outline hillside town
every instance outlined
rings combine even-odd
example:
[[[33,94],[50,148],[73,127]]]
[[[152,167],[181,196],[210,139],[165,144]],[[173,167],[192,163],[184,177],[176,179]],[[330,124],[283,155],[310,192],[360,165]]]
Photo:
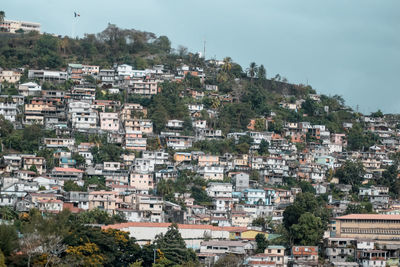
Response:
[[[175,225],[188,248],[195,250],[199,266],[250,266],[254,267],[291,266],[399,266],[400,236],[400,188],[398,166],[400,143],[399,118],[378,111],[366,116],[345,106],[342,99],[319,94],[309,86],[291,84],[279,76],[268,80],[260,67],[252,66],[231,79],[234,64],[229,58],[206,60],[196,53],[197,61],[177,60],[175,66],[162,62],[138,69],[134,64],[116,63],[106,68],[76,60],[68,62],[65,67],[32,68],[26,65],[10,68],[0,66],[0,136],[1,140],[0,189],[1,223],[10,224],[9,211],[21,217],[36,210],[44,217],[63,213],[67,210],[73,214],[87,214],[91,212],[103,212],[116,219],[111,223],[94,222],[86,223],[105,231],[112,229],[127,232],[141,247],[152,242]],[[272,107],[261,112],[233,109],[247,100],[255,111],[263,98],[255,93],[249,96],[252,86],[262,81],[275,89]],[[237,261],[236,265],[217,265],[230,258]],[[230,78],[233,90],[222,88]]]

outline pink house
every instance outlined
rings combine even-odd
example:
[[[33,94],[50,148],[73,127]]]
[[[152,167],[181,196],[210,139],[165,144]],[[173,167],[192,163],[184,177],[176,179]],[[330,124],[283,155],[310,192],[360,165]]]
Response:
[[[108,131],[113,131],[117,132],[119,129],[120,122],[119,120],[118,113],[109,113],[101,112],[100,115],[100,122],[101,130]]]
[[[150,173],[140,173],[132,172],[130,175],[130,186],[134,187],[139,190],[146,190],[153,189],[154,187],[153,175]]]

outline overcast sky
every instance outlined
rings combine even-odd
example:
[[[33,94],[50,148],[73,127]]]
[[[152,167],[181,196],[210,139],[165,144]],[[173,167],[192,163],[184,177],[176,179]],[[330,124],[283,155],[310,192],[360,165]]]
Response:
[[[234,0],[203,0],[199,1],[181,0],[116,0],[112,1],[94,0],[71,0],[67,1],[51,0],[15,0],[2,2],[0,9],[6,11],[6,18],[40,22],[44,32],[68,35],[101,32],[109,22],[123,28],[131,28],[153,32],[159,35],[168,35],[174,48],[181,44],[195,52],[203,50],[203,40],[206,40],[206,57],[222,58],[228,55],[245,68],[253,61],[266,67],[268,78],[278,73],[292,82],[312,85],[318,92],[330,95],[338,94],[343,96],[348,104],[354,108],[358,105],[361,112],[369,112],[379,109],[389,113],[400,113],[400,92],[399,88],[400,66],[400,0],[392,0],[263,0],[242,1]],[[82,16],[74,20],[73,15],[74,10]]]

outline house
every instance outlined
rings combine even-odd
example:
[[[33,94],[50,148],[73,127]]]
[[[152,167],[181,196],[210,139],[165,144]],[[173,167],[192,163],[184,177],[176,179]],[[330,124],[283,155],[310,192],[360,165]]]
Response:
[[[140,131],[130,131],[125,134],[125,149],[130,150],[142,151],[146,150],[147,142],[147,138],[144,138],[142,132]]]
[[[174,155],[174,161],[177,163],[186,162],[190,162],[192,159],[192,155],[191,153],[181,152],[176,152]]]
[[[235,191],[239,191],[241,192],[246,189],[249,188],[249,174],[244,172],[235,172],[237,173],[232,173],[232,182],[234,183],[235,187]]]
[[[103,112],[101,112],[100,115],[100,129],[106,131],[110,131],[117,132],[119,129],[120,123],[118,113],[112,112],[107,112],[109,113]]]
[[[231,198],[233,190],[232,189],[232,184],[228,183],[218,183],[212,182],[210,183],[209,183],[207,188],[206,190],[207,194],[211,197],[227,197]]]
[[[180,120],[168,120],[166,126],[167,128],[174,129],[183,129],[183,125],[184,121]]]
[[[89,210],[95,209],[96,208],[107,211],[108,212],[112,214],[114,214],[116,208],[117,194],[116,192],[104,191],[91,191],[93,192],[89,192],[88,200],[89,204]]]
[[[10,121],[11,122],[15,122],[17,117],[18,111],[17,104],[4,99],[3,101],[0,101],[0,115],[2,115],[5,119]]]
[[[45,163],[45,158],[41,157],[31,156],[25,155],[22,157],[23,163],[23,169],[26,170],[30,170],[31,168],[35,168],[38,174],[43,174],[45,171],[45,167],[44,169]]]
[[[68,79],[68,75],[67,72],[62,71],[46,70],[29,70],[28,73],[28,79],[33,80],[53,81],[56,82],[63,82],[67,80]]]
[[[55,178],[63,180],[81,180],[83,176],[84,171],[74,168],[68,168],[54,167],[50,175],[51,175],[52,178]]]
[[[253,255],[245,259],[245,262],[246,266],[259,267],[271,267],[269,266],[283,267],[287,266],[287,258],[284,253],[285,251],[285,247],[281,246],[269,246],[265,249],[264,253]]]
[[[154,181],[153,174],[149,173],[143,173],[131,172],[129,178],[129,185],[139,190],[143,190],[147,191],[151,189],[154,189]]]
[[[0,83],[6,82],[10,83],[14,83],[12,84],[19,82],[21,75],[21,73],[19,72],[14,71],[10,70],[0,70]]]
[[[215,240],[213,241],[205,241],[201,242],[200,247],[200,253],[210,253],[219,254],[232,253],[242,255],[247,255],[254,249],[254,245],[250,242],[242,241],[218,240]]]
[[[192,147],[193,141],[194,138],[190,136],[172,135],[170,136],[166,136],[165,138],[167,147],[174,148],[172,149],[179,150],[183,150]]]
[[[36,202],[39,211],[47,213],[58,213],[62,211],[63,209],[63,201],[55,199],[56,200],[41,200]]]
[[[26,83],[20,84],[18,88],[19,94],[25,96],[25,97],[30,96],[40,96],[41,94],[42,89],[41,86],[36,83],[32,82],[28,82]]]
[[[201,167],[205,166],[209,166],[218,165],[219,163],[219,156],[213,155],[199,155],[198,160],[198,166],[202,166]]]
[[[316,246],[293,246],[291,250],[292,258],[295,267],[296,266],[317,266],[318,264],[318,247]]]
[[[96,129],[97,127],[97,113],[93,111],[89,103],[81,101],[74,101],[76,102],[71,102],[69,105],[68,115],[71,121],[72,127],[77,129],[79,130]]]
[[[224,177],[224,167],[222,166],[218,166],[214,165],[212,166],[207,166],[199,167],[198,171],[196,172],[198,173],[206,180],[218,180],[222,181]]]

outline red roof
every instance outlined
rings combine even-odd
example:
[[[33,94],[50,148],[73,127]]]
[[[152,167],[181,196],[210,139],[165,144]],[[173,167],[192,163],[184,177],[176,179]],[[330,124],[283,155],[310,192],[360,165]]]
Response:
[[[348,214],[350,215],[346,215],[335,218],[339,220],[352,219],[359,219],[378,220],[400,220],[400,215],[379,214],[378,214]]]
[[[165,228],[169,227],[172,223],[162,223],[142,222],[126,222],[128,223],[123,223],[104,226],[103,225],[102,229],[106,229],[110,228],[115,229],[121,229],[131,227],[156,227]],[[221,227],[209,225],[205,225],[185,224],[178,224],[178,228],[181,229],[205,229],[215,231],[232,231],[236,230],[239,231],[243,229],[248,229],[245,227]]]

